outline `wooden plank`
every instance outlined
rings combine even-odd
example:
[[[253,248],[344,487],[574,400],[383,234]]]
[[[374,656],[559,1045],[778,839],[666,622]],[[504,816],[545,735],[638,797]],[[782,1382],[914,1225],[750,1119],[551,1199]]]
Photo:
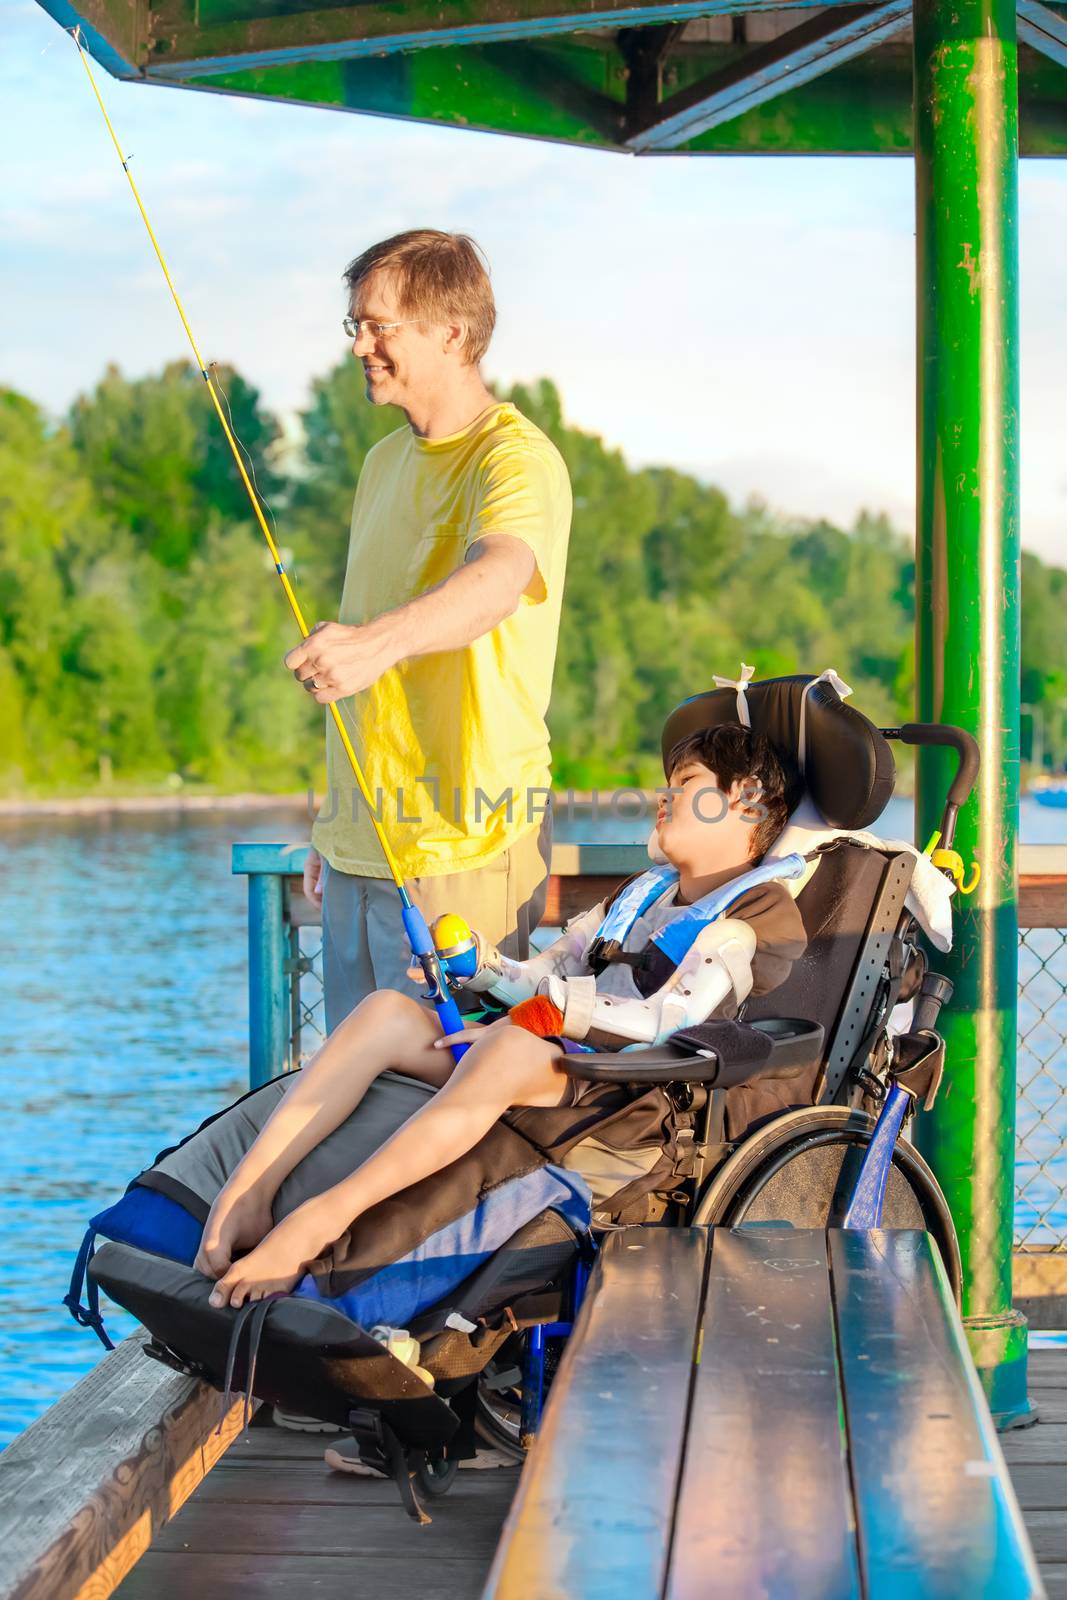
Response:
[[[1056,1464],[1067,1464],[1067,1425],[1040,1421],[1033,1426],[1006,1434],[1002,1437],[1002,1450],[1012,1470],[1016,1464],[1026,1463],[1051,1465]]]
[[[1036,1385],[1033,1381],[1028,1381],[1029,1394],[1038,1411],[1040,1422],[1043,1426],[1051,1424],[1067,1424],[1067,1391],[1060,1387]]]
[[[333,1505],[289,1504],[280,1516],[275,1506],[195,1497],[175,1521],[153,1539],[154,1552],[179,1552],[188,1546],[201,1555],[222,1554],[261,1556],[323,1551],[368,1560],[394,1560],[404,1547],[424,1558],[459,1555],[479,1562],[483,1575],[495,1548],[501,1525],[501,1510],[493,1501],[465,1495],[463,1481],[458,1481],[440,1509],[431,1504],[432,1524],[418,1531],[418,1545],[409,1542],[409,1522],[394,1485],[388,1484],[392,1498],[382,1503],[351,1495],[346,1510]],[[458,1525],[462,1524],[462,1550],[455,1549]]]
[[[712,1230],[700,1360],[694,1389],[684,1470],[680,1486],[667,1600],[732,1600],[741,1595],[789,1595],[791,1600],[832,1600],[860,1595],[845,1441],[839,1412],[838,1379],[825,1235],[818,1231],[754,1228]]]
[[[0,1574],[2,1600],[105,1600],[147,1549],[154,1536],[174,1515],[242,1428],[242,1405],[233,1404],[218,1432],[220,1397],[209,1385],[179,1375],[143,1356],[141,1338],[134,1336],[124,1342],[0,1454],[0,1513],[4,1558]]]
[[[552,874],[549,879],[546,906],[542,921],[543,926],[557,927],[595,905],[622,882],[625,875],[586,875],[570,878]]]
[[[1033,1509],[1025,1520],[1032,1540],[1035,1555],[1042,1564],[1067,1564],[1067,1519],[1061,1506],[1052,1508]]]
[[[910,1230],[862,1232],[840,1229],[828,1233],[839,1349],[866,1600],[898,1600],[915,1592],[915,1574],[921,1572],[923,1600],[958,1600],[961,1595],[996,1595],[998,1600],[1023,1600],[1042,1591],[1020,1512],[940,1260],[927,1234]]]
[[[540,1434],[527,1462],[484,1595],[499,1600],[616,1600],[657,1600],[662,1591],[677,1478],[684,1440],[693,1357],[702,1293],[706,1238],[702,1229],[627,1229],[608,1238],[553,1385]]]
[[[389,1564],[321,1551],[284,1556],[254,1557],[242,1555],[152,1552],[122,1588],[118,1600],[477,1600],[484,1580],[485,1563],[483,1559],[423,1557],[414,1552],[423,1532],[406,1518],[398,1530],[395,1557]]]
[[[662,101],[648,122],[627,132],[626,146],[639,153],[674,149],[716,127],[804,85],[839,66],[902,34],[910,24],[911,0],[891,0],[881,5],[849,5],[833,8],[807,20],[772,41],[751,48],[735,62]]]
[[[1028,1371],[1031,1382],[1059,1387],[1067,1387],[1067,1343],[1061,1346],[1048,1348],[1029,1348]]]
[[[1058,1510],[1067,1522],[1067,1463],[1044,1464],[1014,1463],[1005,1451],[1013,1484],[1029,1530],[1031,1532],[1030,1513],[1039,1510]]]
[[[1018,916],[1020,928],[1067,928],[1067,876],[1021,875],[1019,882],[1019,895]]]
[[[268,1515],[270,1507],[327,1506],[361,1510],[363,1506],[385,1506],[395,1509],[400,1502],[394,1484],[383,1478],[356,1477],[327,1470],[322,1462],[321,1451],[316,1463],[286,1461],[273,1471],[261,1460],[233,1471],[226,1460],[214,1469],[209,1484],[183,1512],[183,1516],[202,1503],[215,1505],[236,1504],[263,1509],[260,1514]],[[478,1516],[483,1501],[497,1506],[503,1496],[507,1504],[519,1479],[518,1465],[485,1471],[463,1471],[449,1497],[449,1506],[461,1502]]]

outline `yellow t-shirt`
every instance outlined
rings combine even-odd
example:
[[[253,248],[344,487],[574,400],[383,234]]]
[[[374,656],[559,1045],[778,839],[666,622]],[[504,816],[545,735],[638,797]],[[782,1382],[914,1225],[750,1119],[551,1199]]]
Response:
[[[550,782],[549,739],[546,721],[558,635],[572,503],[566,466],[550,439],[508,403],[488,409],[460,434],[425,440],[404,425],[369,451],[356,491],[339,622],[359,625],[416,597],[458,570],[472,544],[487,534],[506,534],[524,541],[535,555],[537,569],[516,612],[468,647],[406,660],[339,706],[385,832],[405,878],[444,874],[482,866],[541,820]],[[312,843],[333,867],[351,874],[383,878],[390,875],[332,718],[326,717],[327,791],[312,833]]]

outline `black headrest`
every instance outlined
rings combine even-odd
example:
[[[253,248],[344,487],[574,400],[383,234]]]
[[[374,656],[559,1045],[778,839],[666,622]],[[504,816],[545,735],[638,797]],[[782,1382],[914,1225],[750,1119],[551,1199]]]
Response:
[[[806,686],[813,685],[806,698],[803,786],[828,826],[857,830],[869,826],[882,812],[894,789],[895,769],[890,747],[878,729],[864,716],[844,702],[830,683],[802,675],[748,683],[746,698],[753,731],[763,734],[794,770],[798,767],[802,700]],[[728,687],[713,689],[685,700],[668,716],[661,743],[665,772],[670,751],[684,738],[720,725],[740,722],[736,689]]]

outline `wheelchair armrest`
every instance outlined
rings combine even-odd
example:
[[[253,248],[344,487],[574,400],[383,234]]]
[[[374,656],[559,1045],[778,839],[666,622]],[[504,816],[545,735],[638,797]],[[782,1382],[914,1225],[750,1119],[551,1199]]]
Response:
[[[823,1026],[803,1020],[775,1018],[748,1024],[714,1020],[679,1032],[664,1044],[636,1051],[574,1054],[566,1056],[560,1064],[569,1075],[583,1081],[659,1084],[675,1082],[701,1083],[711,1087],[733,1087],[759,1077],[790,1076],[821,1060],[824,1037]]]

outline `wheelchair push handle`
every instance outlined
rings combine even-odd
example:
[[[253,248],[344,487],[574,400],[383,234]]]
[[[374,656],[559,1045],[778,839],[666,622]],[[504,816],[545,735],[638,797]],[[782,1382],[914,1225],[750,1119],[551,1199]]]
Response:
[[[951,725],[908,723],[897,728],[881,730],[887,738],[896,738],[907,745],[950,748],[955,751],[958,759],[956,772],[949,787],[942,819],[939,844],[946,851],[952,849],[958,812],[970,796],[980,770],[980,749],[976,740],[963,729]]]
[[[980,751],[977,741],[963,729],[948,725],[910,723],[900,727],[901,742],[912,745],[950,747],[958,754],[957,770],[949,789],[946,804],[958,811],[969,798],[980,771]]]

